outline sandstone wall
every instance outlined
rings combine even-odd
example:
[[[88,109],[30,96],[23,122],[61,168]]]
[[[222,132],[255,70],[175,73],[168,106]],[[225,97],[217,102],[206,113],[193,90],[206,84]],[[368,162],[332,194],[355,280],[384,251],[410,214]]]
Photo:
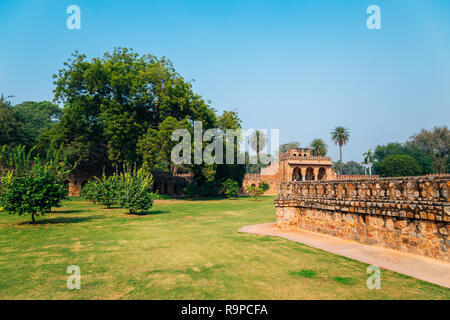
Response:
[[[277,212],[277,227],[284,229],[303,229],[321,233],[366,244],[381,246],[429,257],[449,262],[448,250],[450,242],[448,235],[450,231],[450,175],[417,177],[368,179],[340,181],[325,181],[281,183],[275,201]]]

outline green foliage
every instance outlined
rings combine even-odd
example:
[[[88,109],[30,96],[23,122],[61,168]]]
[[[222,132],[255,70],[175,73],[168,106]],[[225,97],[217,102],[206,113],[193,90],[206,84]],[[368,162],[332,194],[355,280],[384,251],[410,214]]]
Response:
[[[270,189],[270,188],[269,184],[268,184],[263,181],[261,181],[258,185],[258,186],[263,192],[264,193]]]
[[[313,140],[310,145],[311,151],[311,155],[314,156],[326,156],[326,155],[328,151],[328,147],[324,140],[320,139],[321,138],[317,138]]]
[[[428,155],[432,157],[433,163],[433,168],[434,172],[443,173],[447,171],[448,173],[448,162],[450,150],[450,130],[445,126],[440,127],[436,127],[431,130],[426,130],[424,129],[419,133],[411,137],[410,141],[408,141],[405,145],[417,148],[423,151]],[[418,159],[419,164],[421,164]]]
[[[379,167],[380,171],[380,175],[383,177],[414,176],[420,174],[422,170],[416,160],[410,156],[406,155],[391,155],[382,160]]]
[[[395,142],[397,143],[390,143],[384,146],[377,146],[373,155],[374,163],[373,165],[375,174],[381,174],[381,162],[387,157],[393,155],[406,155],[410,156],[415,159],[421,168],[420,174],[427,174],[434,173],[433,165],[433,159],[432,155],[428,154],[422,149],[415,146],[409,143],[403,144]]]
[[[178,129],[186,129],[192,131],[189,123],[186,119],[179,121],[173,117],[169,116],[163,122],[158,125],[158,129],[149,128],[146,134],[141,137],[137,145],[138,153],[143,161],[143,166],[146,170],[167,172],[173,174],[177,173],[178,166],[171,161],[171,153],[175,145],[178,144],[178,141],[172,141],[171,138],[173,132]]]
[[[247,192],[252,196],[255,201],[259,199],[270,187],[268,184],[263,181],[262,181],[257,185],[259,186],[252,185],[247,187]]]
[[[67,164],[66,159],[61,156],[61,151],[49,151],[43,159],[37,156],[33,157],[32,154],[33,150],[26,152],[25,147],[21,146],[17,147],[9,152],[4,145],[0,153],[0,167],[2,167],[0,181],[0,206],[4,212],[17,215],[31,214],[34,223],[36,215],[43,214],[50,211],[54,207],[59,207],[68,194],[68,186],[65,182],[71,170]]]
[[[235,198],[238,196],[239,190],[239,183],[231,179],[227,179],[222,185],[224,193],[227,198]]]
[[[342,165],[342,169],[341,167],[339,171],[341,171],[343,175],[360,175],[364,174],[364,168],[358,163],[354,161],[349,161]],[[336,169],[335,170],[338,168],[335,166]]]
[[[124,173],[119,174],[117,173],[107,176],[103,174],[102,178],[87,183],[82,189],[81,194],[85,199],[94,203],[98,203],[110,208],[115,205],[118,205],[122,208],[128,209],[130,213],[135,213],[141,211],[151,209],[155,195],[152,193],[153,179],[151,173],[143,169],[133,169],[129,166],[123,166]]]
[[[102,179],[97,179],[95,186],[93,190],[95,193],[95,202],[110,208],[115,205],[119,203],[120,192],[122,192],[122,187],[121,182],[118,175],[114,174],[109,176],[103,175]]]
[[[152,191],[153,183],[153,176],[142,168],[138,170],[126,170],[126,172],[120,175],[120,186],[119,199],[120,207],[129,210],[130,214],[132,214],[150,209],[153,204],[153,195]]]
[[[186,119],[203,121],[205,127],[214,126],[216,121],[214,110],[199,96],[193,92],[191,84],[186,82],[175,70],[171,62],[165,58],[157,58],[151,55],[139,55],[128,48],[116,48],[112,53],[104,53],[103,57],[87,60],[85,55],[76,52],[55,76],[55,99],[64,103],[64,115],[54,130],[56,143],[65,145],[74,157],[77,153],[85,163],[96,163],[100,168],[138,162],[137,144],[140,138],[151,128],[156,129],[167,117],[172,117],[179,121]]]
[[[279,150],[279,154],[281,154],[287,151],[288,149],[293,148],[300,148],[300,142],[287,142],[289,143],[282,144],[280,145]]]

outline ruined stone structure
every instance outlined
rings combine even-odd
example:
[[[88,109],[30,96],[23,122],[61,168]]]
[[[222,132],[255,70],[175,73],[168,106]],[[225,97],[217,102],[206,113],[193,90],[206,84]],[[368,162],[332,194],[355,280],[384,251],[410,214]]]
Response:
[[[350,180],[289,182],[280,184],[278,196],[275,200],[276,212],[276,224],[278,228],[291,230],[302,229],[325,234],[366,244],[390,248],[449,262],[450,202],[450,174],[418,177],[389,178]]]
[[[290,148],[285,153],[281,154],[278,161],[273,163],[268,167],[261,170],[261,174],[247,174],[244,179],[243,184],[244,190],[246,186],[257,185],[261,180],[269,184],[270,188],[265,194],[276,195],[278,190],[278,186],[281,182],[296,181],[311,181],[330,180],[335,177],[334,171],[332,169],[332,162],[330,157],[325,157],[311,156],[310,149],[300,148]]]

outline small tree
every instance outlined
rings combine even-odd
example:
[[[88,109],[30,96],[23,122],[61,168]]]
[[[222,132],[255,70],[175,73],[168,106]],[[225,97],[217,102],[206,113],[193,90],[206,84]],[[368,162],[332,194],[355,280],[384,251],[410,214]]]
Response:
[[[61,201],[67,197],[68,193],[68,188],[65,182],[71,170],[68,166],[65,158],[61,156],[61,152],[52,150],[47,153],[44,159],[32,156],[33,150],[26,152],[24,147],[20,146],[10,151],[3,147],[0,152],[0,206],[4,212],[17,215],[31,214],[33,224],[37,215],[50,212],[52,208],[61,206]]]
[[[239,189],[239,183],[231,179],[227,179],[224,183],[222,183],[223,190],[227,198],[234,198],[238,197]]]
[[[258,185],[258,186],[253,185],[248,187],[247,188],[248,193],[252,196],[255,201],[259,199],[270,187],[268,184],[263,181],[261,181]]]
[[[101,179],[97,179],[95,186],[92,191],[96,202],[105,206],[109,209],[114,205],[117,205],[119,202],[119,195],[122,187],[117,174],[112,175],[107,177],[104,173]]]
[[[153,195],[152,191],[153,183],[153,176],[142,168],[138,170],[123,170],[126,172],[120,175],[120,191],[119,202],[121,207],[129,210],[129,214],[134,214],[140,211],[144,211],[150,209],[153,204]]]

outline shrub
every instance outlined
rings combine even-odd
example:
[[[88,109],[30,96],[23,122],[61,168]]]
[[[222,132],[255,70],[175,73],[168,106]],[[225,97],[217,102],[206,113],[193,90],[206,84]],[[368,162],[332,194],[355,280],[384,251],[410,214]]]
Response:
[[[261,181],[258,185],[258,186],[253,185],[247,187],[247,192],[252,196],[255,201],[259,199],[266,191],[270,189],[270,186],[266,183],[263,181]]]
[[[120,175],[120,185],[119,202],[121,207],[129,210],[129,213],[132,214],[150,209],[153,204],[153,195],[152,191],[153,183],[153,179],[152,175],[141,168],[138,170],[135,169],[130,172],[126,172]]]
[[[269,184],[268,184],[263,181],[261,181],[258,186],[263,192],[264,193],[270,189],[270,188]]]
[[[182,192],[188,197],[190,198],[194,197],[197,193],[198,188],[196,183],[194,182],[190,182],[189,184],[188,182],[184,188],[182,188]]]
[[[50,212],[52,208],[61,206],[61,201],[67,197],[68,193],[68,187],[65,181],[71,170],[68,166],[66,159],[61,156],[61,152],[52,150],[48,152],[44,159],[32,156],[33,149],[27,153],[23,147],[18,147],[10,151],[3,148],[0,152],[0,166],[2,169],[0,177],[0,206],[4,212],[17,215],[31,214],[33,224],[37,215]]]
[[[222,183],[223,190],[227,198],[237,197],[239,192],[239,186],[238,182],[235,181],[230,178],[231,179],[227,179],[224,183]]]
[[[96,202],[107,207],[108,209],[115,205],[119,204],[119,196],[122,188],[121,183],[117,174],[112,175],[107,178],[104,173],[101,179],[97,179],[95,186],[92,190],[93,196]]]
[[[383,177],[388,177],[409,176],[420,175],[422,171],[421,167],[419,165],[415,159],[410,156],[406,155],[394,155],[386,157],[382,160],[379,166],[380,174]]]

